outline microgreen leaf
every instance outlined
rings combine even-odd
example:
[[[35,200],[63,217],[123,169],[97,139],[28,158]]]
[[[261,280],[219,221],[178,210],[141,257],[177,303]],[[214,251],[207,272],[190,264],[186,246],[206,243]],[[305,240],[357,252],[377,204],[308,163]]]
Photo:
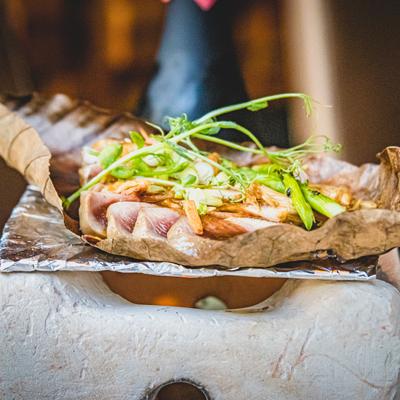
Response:
[[[175,117],[175,118],[171,117],[167,117],[167,121],[171,131],[172,131],[176,133],[180,133],[186,130],[191,130],[194,126],[193,122],[189,120],[187,114],[183,114],[179,117]]]

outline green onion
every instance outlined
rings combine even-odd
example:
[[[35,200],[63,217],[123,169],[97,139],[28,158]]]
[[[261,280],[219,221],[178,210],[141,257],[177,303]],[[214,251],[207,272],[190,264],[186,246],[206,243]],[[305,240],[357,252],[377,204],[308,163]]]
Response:
[[[190,174],[189,174],[182,178],[182,181],[181,181],[184,186],[188,186],[191,185],[196,184],[198,180],[197,176]]]
[[[296,179],[290,174],[286,173],[283,176],[283,182],[285,186],[286,193],[291,199],[293,205],[301,219],[304,225],[307,230],[311,230],[312,226],[315,221],[313,212],[311,207],[304,197],[300,186]]]
[[[162,179],[158,178],[153,178],[140,176],[136,176],[136,178],[145,180],[146,181],[153,183],[159,184],[161,185],[174,187],[178,185],[177,183]]]
[[[114,143],[108,145],[101,150],[98,156],[99,161],[102,167],[105,168],[109,167],[112,164],[116,161],[121,154],[122,152],[122,145],[119,143]]]
[[[122,179],[125,180],[130,178],[136,174],[137,172],[138,171],[134,168],[130,168],[126,166],[118,166],[112,170],[110,174],[114,177],[118,179]]]
[[[161,175],[167,176],[173,174],[174,174],[183,170],[188,166],[188,162],[184,162],[175,165],[162,167],[153,168],[149,168],[149,169],[145,171],[141,171],[141,175],[150,177],[163,176]]]
[[[282,169],[282,167],[276,164],[269,163],[267,164],[262,164],[256,165],[251,167],[251,169],[258,172],[259,173],[269,175],[273,173],[278,172]]]
[[[140,149],[135,150],[123,156],[115,161],[107,167],[83,186],[76,191],[66,199],[64,200],[63,204],[65,208],[68,208],[73,202],[79,198],[81,193],[89,189],[101,181],[105,177],[112,172],[115,168],[123,165],[127,162],[139,156],[143,156],[147,154],[153,154],[163,149],[165,143],[160,142],[150,146],[144,147]],[[205,129],[210,128],[214,126],[218,126],[218,122],[213,122],[196,127],[188,131],[182,133],[172,138],[170,141],[176,143],[183,140],[188,137]]]
[[[197,207],[197,208],[199,215],[203,215],[207,214],[208,209],[207,205],[203,203],[199,203]]]
[[[159,166],[162,162],[161,158],[157,155],[149,154],[151,155],[147,155],[141,159],[150,167],[155,167]]]
[[[177,175],[177,178],[181,180],[182,185],[186,186],[190,186],[196,184],[198,184],[198,178],[197,171],[191,166],[189,166]]]
[[[141,159],[137,158],[131,160],[124,165],[118,166],[111,171],[110,174],[118,179],[129,179],[136,175],[145,175],[149,173],[152,169]]]

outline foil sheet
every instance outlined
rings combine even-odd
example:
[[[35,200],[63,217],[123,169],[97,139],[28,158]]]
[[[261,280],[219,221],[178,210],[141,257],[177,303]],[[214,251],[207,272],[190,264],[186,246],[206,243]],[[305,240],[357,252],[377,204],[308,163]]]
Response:
[[[63,270],[78,271],[99,271],[108,270],[126,273],[140,273],[163,276],[169,276],[195,278],[230,275],[231,276],[281,278],[314,279],[343,280],[367,280],[375,278],[377,257],[367,257],[345,264],[336,265],[328,260],[323,265],[310,262],[303,262],[280,265],[273,268],[255,268],[225,269],[216,267],[198,268],[191,268],[168,262],[150,262],[138,261],[105,253],[86,244],[77,236],[65,228],[62,217],[58,210],[48,204],[37,189],[30,185],[19,201],[5,227],[0,242],[0,272],[57,271]]]

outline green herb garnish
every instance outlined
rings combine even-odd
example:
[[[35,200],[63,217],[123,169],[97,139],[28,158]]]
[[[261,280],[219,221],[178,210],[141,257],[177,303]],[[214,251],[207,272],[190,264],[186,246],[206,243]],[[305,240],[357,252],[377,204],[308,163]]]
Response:
[[[234,122],[216,119],[225,114],[244,109],[254,112],[268,107],[270,102],[283,99],[296,98],[303,101],[306,113],[310,115],[312,111],[312,99],[303,93],[287,93],[261,98],[216,109],[193,121],[188,120],[187,115],[167,119],[170,129],[167,133],[159,126],[146,122],[159,131],[161,135],[153,136],[154,144],[146,146],[144,138],[140,133],[133,131],[129,133],[131,141],[136,144],[137,149],[122,156],[122,144],[109,144],[97,155],[99,163],[105,169],[62,202],[66,208],[79,197],[82,192],[89,189],[110,175],[118,179],[142,178],[161,186],[172,186],[177,196],[186,196],[187,190],[198,190],[218,188],[229,188],[241,193],[240,199],[244,199],[246,190],[253,182],[264,185],[278,192],[290,195],[293,205],[307,229],[311,229],[315,221],[312,209],[331,218],[345,209],[333,200],[308,188],[302,165],[304,158],[312,154],[328,151],[339,152],[340,146],[334,144],[326,137],[312,136],[303,144],[287,149],[272,151],[267,150],[250,130]],[[198,149],[191,139],[201,139],[237,150],[267,157],[269,162],[263,165],[244,168],[236,165],[232,162],[222,158],[215,162],[208,153]],[[222,129],[235,130],[245,135],[254,143],[255,147],[248,147],[214,136]],[[203,180],[196,169],[198,163],[206,164],[214,169],[220,172],[209,179]],[[203,205],[201,210],[203,214],[206,210]]]
[[[342,206],[332,199],[314,190],[312,190],[303,184],[301,187],[304,197],[314,210],[327,217],[331,218],[347,210]]]

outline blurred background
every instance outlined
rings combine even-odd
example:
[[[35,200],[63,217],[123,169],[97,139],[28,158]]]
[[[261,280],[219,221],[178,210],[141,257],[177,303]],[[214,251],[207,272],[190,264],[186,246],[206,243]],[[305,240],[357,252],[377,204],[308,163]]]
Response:
[[[314,117],[305,120],[301,105],[295,102],[274,104],[272,113],[265,116],[266,124],[273,119],[272,134],[294,143],[302,141],[311,133],[326,134],[344,145],[342,157],[355,163],[374,161],[376,153],[387,145],[400,145],[400,1],[355,0],[350,2],[343,0],[220,0],[215,7],[229,7],[232,24],[232,44],[246,93],[249,98],[290,91],[304,91],[318,101]],[[134,111],[143,103],[148,86],[157,73],[156,55],[160,45],[169,5],[153,0],[0,0],[0,92],[22,95],[33,90],[50,93],[63,93],[91,101],[101,107]],[[0,163],[3,189],[0,194],[0,228],[23,190],[23,179]]]

